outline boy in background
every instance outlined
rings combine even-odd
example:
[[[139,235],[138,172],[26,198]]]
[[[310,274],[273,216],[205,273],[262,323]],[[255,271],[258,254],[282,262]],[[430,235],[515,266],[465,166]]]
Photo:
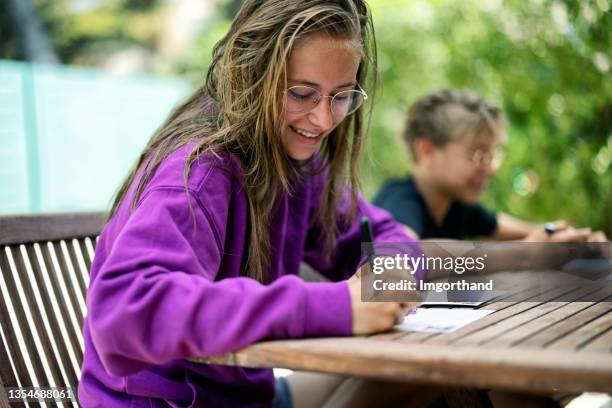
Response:
[[[395,219],[412,229],[421,239],[438,238],[463,239],[477,237],[496,240],[521,240],[537,242],[554,241],[562,242],[605,241],[606,237],[600,232],[593,232],[588,228],[575,229],[562,221],[547,224],[546,231],[542,225],[525,221],[503,213],[494,213],[478,203],[489,179],[494,176],[503,159],[503,148],[506,141],[506,122],[503,114],[499,108],[490,104],[477,94],[466,91],[442,90],[425,96],[416,101],[409,110],[403,136],[414,162],[413,172],[407,179],[387,183],[374,198],[374,204],[389,211]]]

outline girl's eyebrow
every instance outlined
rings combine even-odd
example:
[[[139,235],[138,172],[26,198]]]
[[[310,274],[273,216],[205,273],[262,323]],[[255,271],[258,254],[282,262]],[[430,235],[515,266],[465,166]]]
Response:
[[[311,86],[316,88],[320,88],[320,85],[309,81],[298,79],[289,79],[290,82],[297,82],[306,85]],[[337,86],[333,89],[337,89],[349,87],[353,87],[357,85],[356,81],[352,81]]]

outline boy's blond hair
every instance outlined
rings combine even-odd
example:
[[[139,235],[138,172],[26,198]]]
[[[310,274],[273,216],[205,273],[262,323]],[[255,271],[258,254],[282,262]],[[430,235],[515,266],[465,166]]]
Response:
[[[487,102],[483,97],[474,92],[444,89],[421,97],[411,106],[407,114],[403,137],[413,158],[417,160],[414,147],[416,140],[423,138],[432,141],[437,147],[443,147],[452,140],[483,135],[500,138],[502,137],[506,122],[503,113],[500,108]]]

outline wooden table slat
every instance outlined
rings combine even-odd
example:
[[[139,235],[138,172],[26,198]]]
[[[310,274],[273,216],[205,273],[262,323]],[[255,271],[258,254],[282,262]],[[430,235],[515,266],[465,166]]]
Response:
[[[428,342],[435,344],[450,344],[470,334],[513,316],[540,304],[532,302],[510,303],[510,306],[506,306],[505,302],[500,302],[500,304],[494,304],[484,308],[489,310],[493,309],[494,311],[497,305],[502,306],[496,312],[476,321],[469,325],[463,327],[454,332],[433,338]]]
[[[489,344],[496,346],[512,346],[540,332],[544,331],[558,323],[562,322],[569,317],[582,310],[587,308],[593,304],[593,302],[572,302],[563,305],[557,309],[536,318],[505,334],[504,336],[493,339]],[[582,288],[574,294],[574,298],[581,298],[586,295],[590,294],[594,296],[593,292],[598,292],[595,288]],[[599,299],[607,297],[605,293],[599,291]]]
[[[557,350],[562,349],[570,350],[573,349],[579,349],[586,345],[587,343],[608,330],[612,325],[612,311],[608,310],[608,312],[589,322],[568,335],[561,338],[550,345],[549,348]]]
[[[507,335],[492,342],[495,346],[516,346],[533,348],[544,347],[547,343],[552,342],[556,338],[562,337],[576,328],[576,324],[568,324],[568,320],[596,304],[592,302],[577,302],[575,303],[569,303],[553,311],[534,320],[511,332]]]
[[[502,321],[508,319],[525,311],[540,306],[542,302],[525,301],[509,303],[504,301],[491,304],[483,308],[496,310],[496,312],[458,330],[452,333],[430,339],[428,341],[441,344],[452,344],[472,334],[491,326],[498,324]],[[566,293],[566,289],[556,288],[546,292],[545,298],[552,299]],[[534,289],[522,295],[525,299],[534,298],[542,298],[544,294],[539,293],[539,291]]]
[[[563,302],[547,302],[528,309],[523,312],[510,317],[466,336],[453,343],[460,345],[473,345],[484,344],[521,326],[535,319],[544,314],[546,314],[566,304]]]
[[[562,322],[521,342],[517,347],[528,347],[532,348],[537,347],[546,347],[558,339],[565,336],[571,332],[591,321],[605,314],[612,309],[612,303],[605,302],[603,303],[598,303],[579,311],[574,315],[568,318]]]
[[[612,353],[612,325],[606,332],[601,335],[597,337],[592,341],[586,344],[581,350],[583,352],[595,352]]]

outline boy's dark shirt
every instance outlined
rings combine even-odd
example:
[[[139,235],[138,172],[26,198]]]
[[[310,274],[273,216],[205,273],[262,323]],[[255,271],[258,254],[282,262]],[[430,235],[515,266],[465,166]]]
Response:
[[[410,176],[405,179],[387,183],[374,198],[373,203],[377,206],[389,211],[397,221],[410,227],[418,234],[421,239],[436,238],[464,239],[491,235],[497,227],[497,216],[479,204],[470,204],[454,201],[446,215],[441,226],[437,225],[428,211],[425,201],[415,185],[413,178]]]

